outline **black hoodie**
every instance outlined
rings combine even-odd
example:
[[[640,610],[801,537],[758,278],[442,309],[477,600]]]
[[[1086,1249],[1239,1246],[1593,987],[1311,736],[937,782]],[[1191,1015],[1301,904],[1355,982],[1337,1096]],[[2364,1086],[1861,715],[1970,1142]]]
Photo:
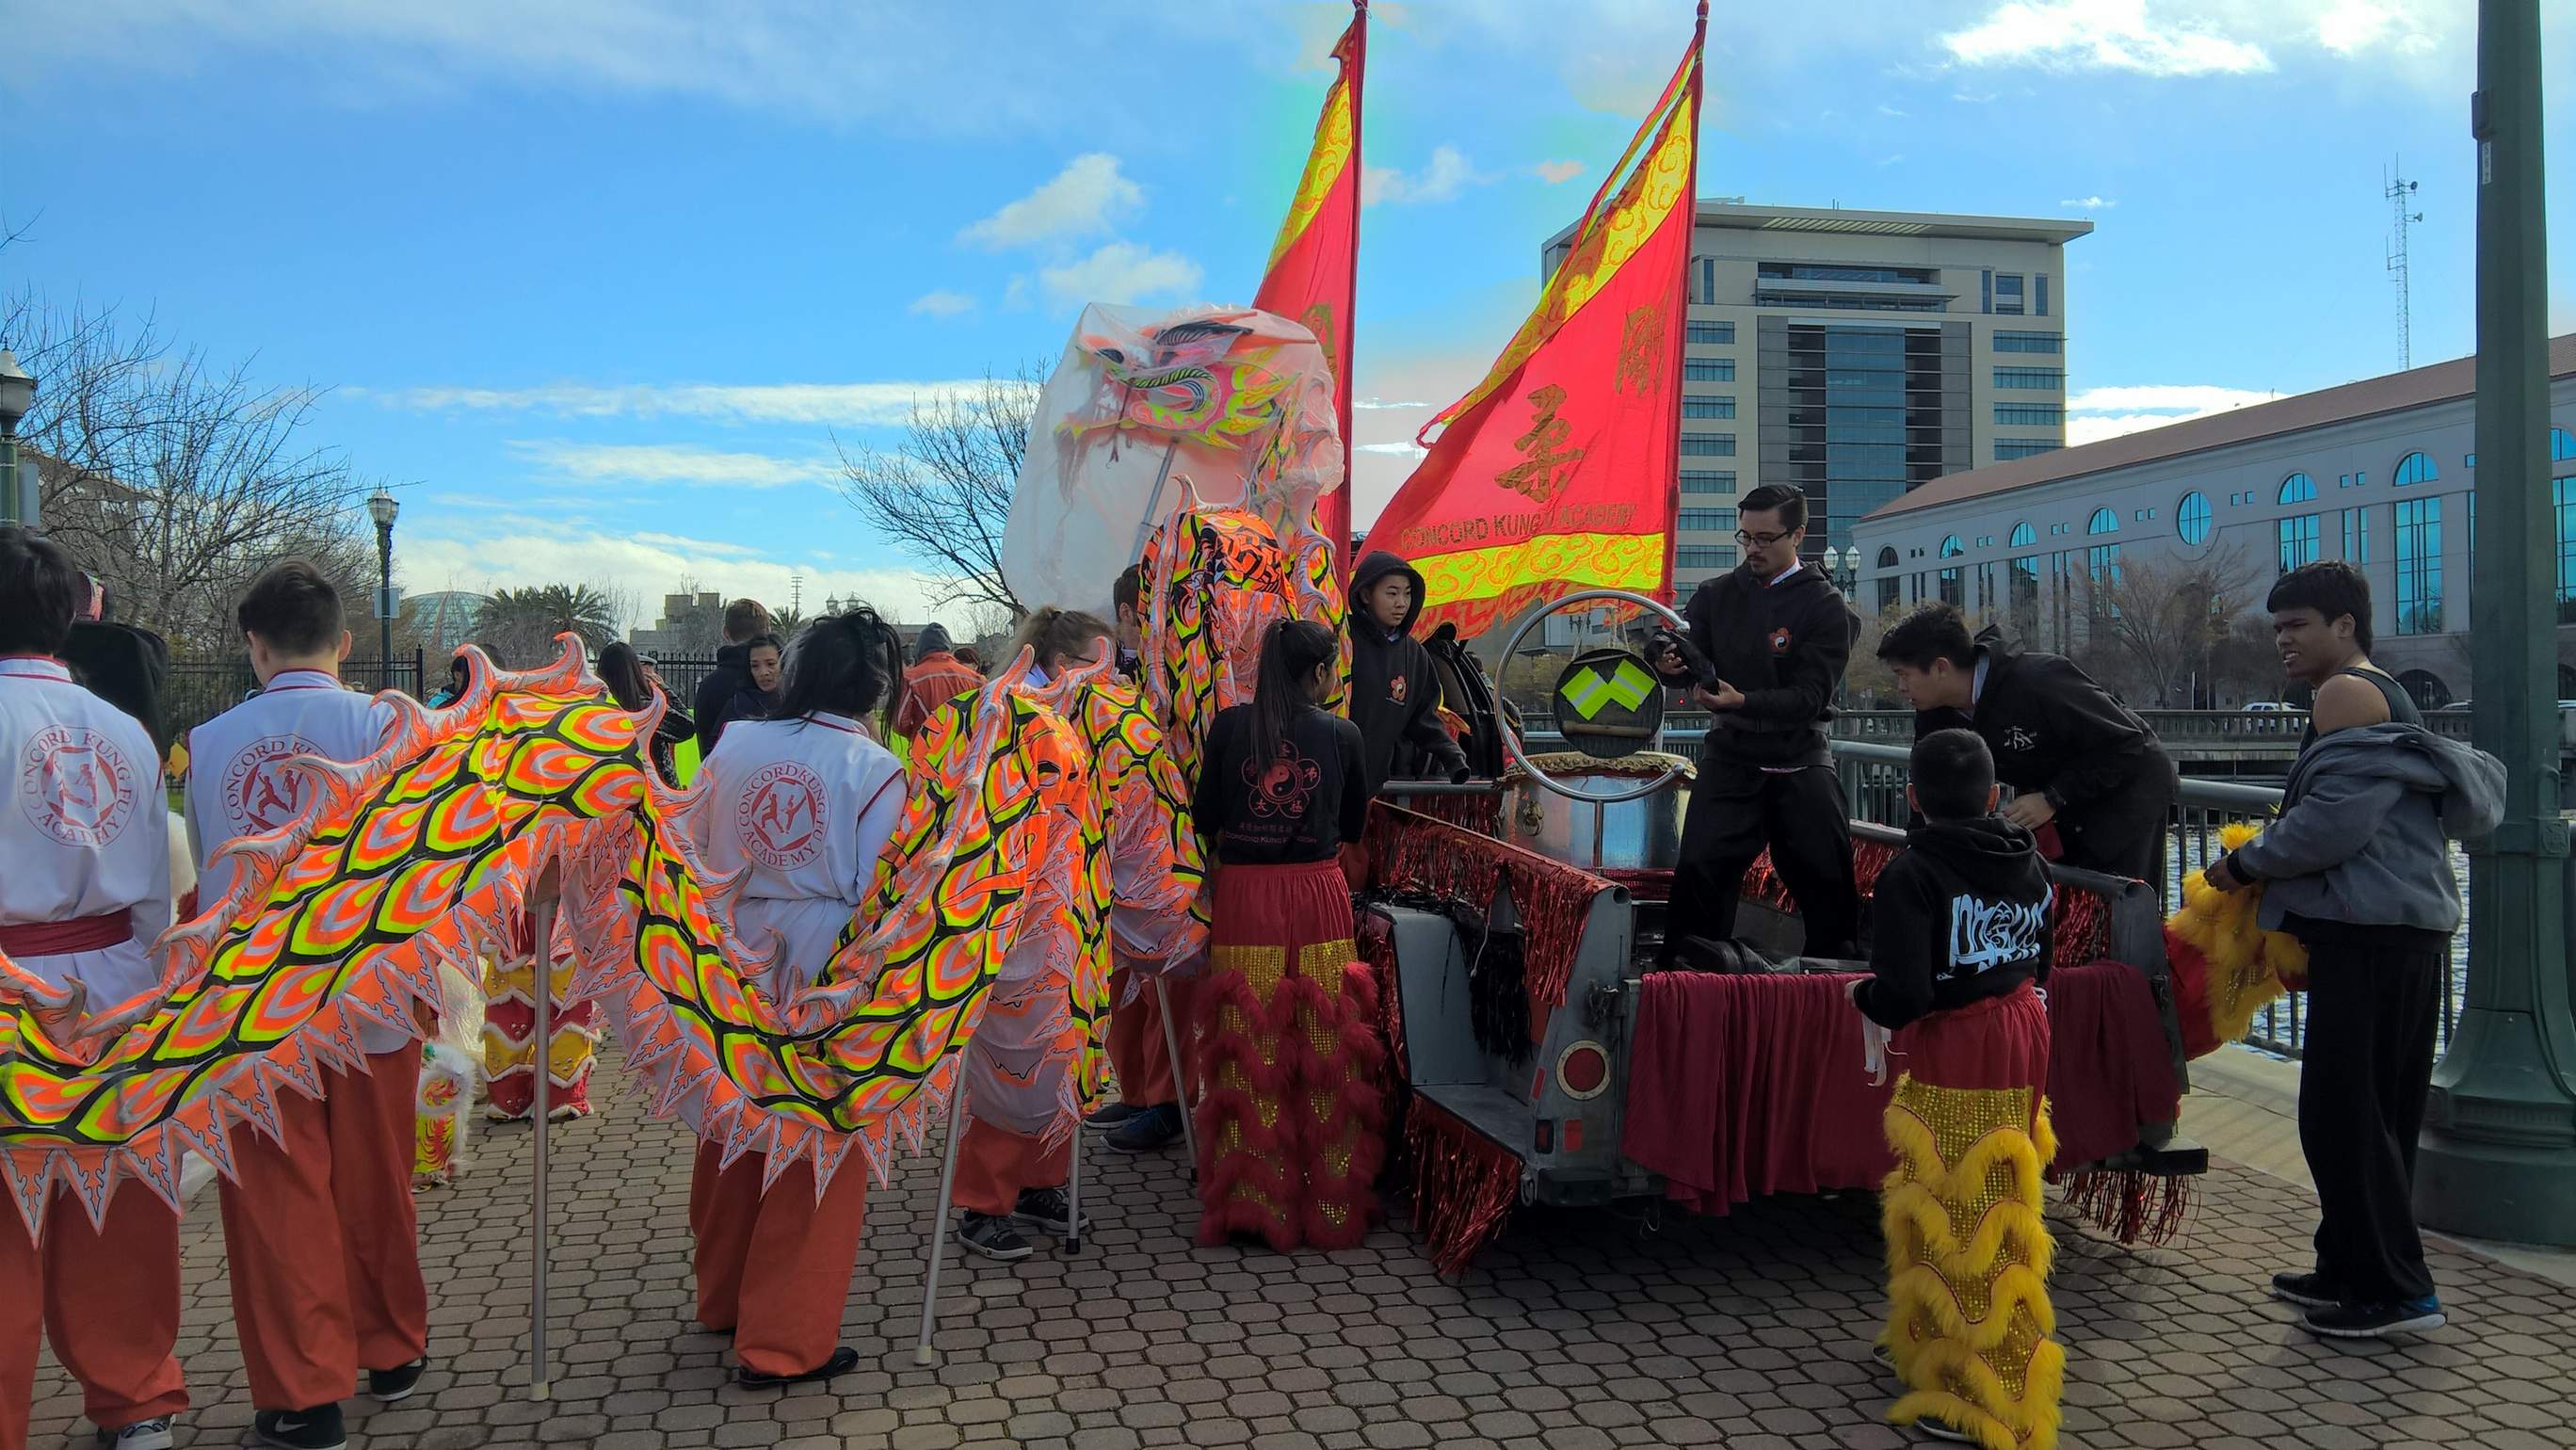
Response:
[[[1966,722],[1950,711],[1918,715],[1917,731],[1970,722],[1994,756],[1998,780],[2021,793],[2044,793],[2053,805],[2066,864],[2133,875],[2140,842],[2162,833],[2177,786],[2176,769],[2152,731],[2136,714],[2113,699],[2077,665],[2057,655],[2019,650],[1991,625],[1975,638],[1985,676]]]
[[[1893,1031],[1930,1014],[2007,994],[2022,983],[2045,976],[2048,960],[2048,919],[2052,888],[2030,832],[1992,815],[1925,823],[1909,833],[1907,849],[1884,867],[1872,892],[1871,979],[1861,985],[1854,1001],[1870,1019]]]
[[[1468,768],[1464,753],[1438,721],[1439,691],[1430,653],[1409,632],[1426,599],[1422,576],[1396,554],[1381,550],[1364,556],[1352,578],[1348,630],[1353,645],[1349,714],[1362,736],[1365,779],[1370,795],[1376,794],[1390,777],[1418,777],[1426,763],[1435,763],[1442,777]],[[1360,602],[1371,585],[1398,571],[1412,582],[1412,606],[1392,632],[1377,625]]]
[[[1682,611],[1694,646],[1712,663],[1719,678],[1746,696],[1741,708],[1715,713],[1706,760],[1758,767],[1808,766],[1830,763],[1826,724],[1833,716],[1832,702],[1860,628],[1858,619],[1825,576],[1811,566],[1805,565],[1775,582],[1756,578],[1743,566],[1701,583]]]
[[[697,741],[702,759],[713,752],[727,720],[729,708],[737,695],[752,689],[748,662],[749,644],[729,644],[720,645],[716,653],[714,668],[700,680],[695,691],[693,715],[698,724]]]

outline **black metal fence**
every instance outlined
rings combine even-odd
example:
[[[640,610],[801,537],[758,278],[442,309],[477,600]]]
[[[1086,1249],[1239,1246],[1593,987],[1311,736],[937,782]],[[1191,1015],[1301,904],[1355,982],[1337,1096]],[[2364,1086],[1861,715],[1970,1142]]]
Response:
[[[173,662],[164,694],[164,715],[174,739],[246,699],[257,690],[258,683],[247,657],[224,660]],[[423,696],[423,658],[417,650],[407,658],[345,662],[341,671],[344,681],[370,694],[391,688],[419,697]]]

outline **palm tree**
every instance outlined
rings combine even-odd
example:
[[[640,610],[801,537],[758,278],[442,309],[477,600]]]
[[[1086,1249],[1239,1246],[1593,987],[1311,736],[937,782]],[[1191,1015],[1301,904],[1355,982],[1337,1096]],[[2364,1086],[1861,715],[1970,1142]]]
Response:
[[[552,654],[554,638],[568,632],[576,635],[593,652],[618,638],[614,605],[602,592],[589,585],[551,584],[495,591],[478,616],[475,639],[501,651],[508,662],[523,666],[538,663]]]

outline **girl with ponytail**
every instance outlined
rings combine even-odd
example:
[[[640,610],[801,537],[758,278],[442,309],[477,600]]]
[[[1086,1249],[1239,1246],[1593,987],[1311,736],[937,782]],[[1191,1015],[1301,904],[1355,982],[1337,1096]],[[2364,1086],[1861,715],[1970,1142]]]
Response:
[[[786,651],[778,707],[766,718],[733,721],[704,761],[689,819],[691,835],[710,871],[747,873],[732,914],[738,947],[773,954],[763,983],[775,999],[819,978],[874,878],[879,856],[906,806],[903,769],[874,735],[884,728],[902,672],[895,633],[863,606],[806,624]],[[697,1317],[709,1330],[734,1333],[738,1382],[755,1387],[828,1379],[859,1364],[857,1352],[836,1343],[861,1231],[866,1174],[838,1172],[818,1200],[808,1163],[795,1163],[764,1193],[765,1156],[748,1153],[720,1171],[721,1150],[701,1145],[692,1182],[690,1221],[696,1236]]]
[[[1362,836],[1369,802],[1359,730],[1321,708],[1338,670],[1338,640],[1319,624],[1283,620],[1264,635],[1254,700],[1222,711],[1212,724],[1193,801],[1197,828],[1218,862],[1211,933],[1211,973],[1197,1001],[1198,1068],[1207,1085],[1197,1114],[1202,1244],[1221,1244],[1237,1234],[1258,1235],[1275,1249],[1351,1247],[1359,1243],[1378,1214],[1372,1186],[1382,1153],[1383,1104],[1373,1084],[1383,1053],[1376,1043],[1374,981],[1356,959],[1350,892],[1338,856]]]

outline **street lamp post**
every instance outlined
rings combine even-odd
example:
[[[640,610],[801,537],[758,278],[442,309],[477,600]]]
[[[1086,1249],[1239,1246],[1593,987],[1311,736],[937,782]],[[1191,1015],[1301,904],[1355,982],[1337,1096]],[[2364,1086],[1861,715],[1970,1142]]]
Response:
[[[2546,473],[2547,386],[2539,0],[2480,0],[2479,89],[2471,101],[2477,184],[2477,401],[2479,573],[2472,605],[2474,635],[2490,643],[2473,656],[2474,735],[2508,767],[2507,804],[2498,830],[2471,848],[2469,965],[2464,1006],[2433,1080],[2419,1151],[2415,1206],[2427,1226],[2477,1237],[2559,1245],[2576,1244],[2576,1020],[2572,1018],[2565,900],[2570,828],[2560,814],[2554,594],[2556,538]]]
[[[400,504],[380,483],[367,502],[368,511],[376,527],[380,568],[380,587],[377,595],[376,612],[379,625],[380,661],[379,688],[391,688],[391,627],[395,611],[391,575],[392,535]]]
[[[32,406],[37,380],[22,368],[12,351],[0,347],[0,523],[22,523],[32,528],[41,525],[41,510],[37,487],[22,480],[17,459],[16,426]]]

